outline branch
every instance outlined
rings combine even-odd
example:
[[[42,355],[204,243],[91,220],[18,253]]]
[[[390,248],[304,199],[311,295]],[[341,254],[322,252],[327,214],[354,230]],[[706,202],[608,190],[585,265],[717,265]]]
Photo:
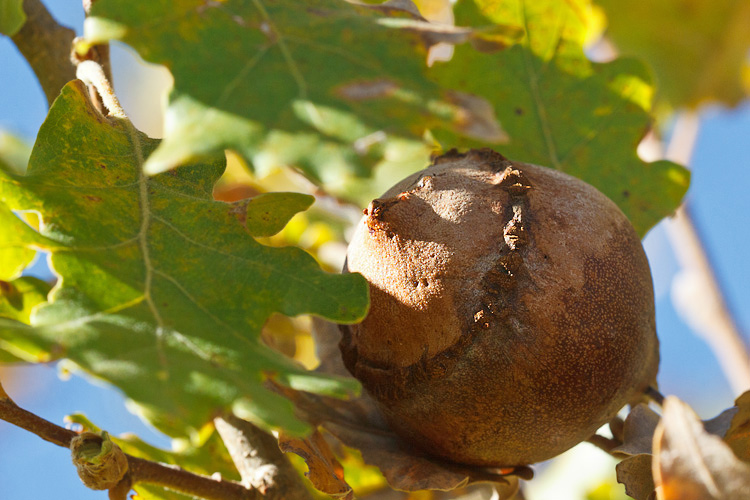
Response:
[[[663,406],[665,398],[663,394],[654,387],[650,386],[645,390],[645,395],[658,406],[661,407]]]
[[[76,432],[56,425],[32,413],[17,406],[4,391],[0,384],[0,419],[4,420],[16,426],[33,433],[45,440],[57,445],[68,448],[73,438],[77,436]]]
[[[216,477],[210,477],[192,473],[179,467],[150,461],[127,455],[132,484],[143,483],[158,485],[175,491],[210,500],[260,500],[265,498],[260,491],[248,489],[240,483]]]
[[[227,414],[214,420],[215,426],[223,440],[242,478],[242,482],[246,487],[257,489],[269,498],[274,498],[296,500],[308,500],[312,498],[300,479],[299,475],[283,453],[279,450],[278,441],[273,436],[261,430],[252,424],[231,414]]]
[[[39,81],[50,106],[64,85],[75,78],[75,70],[70,58],[72,44],[75,34],[71,29],[59,25],[46,9],[40,0],[24,0],[23,8],[27,16],[27,20],[20,30],[11,38],[18,49],[31,66]]]
[[[154,484],[175,491],[210,500],[282,500],[283,496],[264,495],[259,489],[250,489],[237,482],[191,473],[179,467],[150,461],[126,454],[128,465],[128,472],[122,482],[110,490],[110,499],[125,498],[131,486],[140,483]],[[41,438],[62,447],[70,448],[72,440],[78,436],[76,432],[63,428],[19,407],[15,403],[5,392],[0,383],[0,419],[8,422],[35,434]]]
[[[724,299],[725,295],[721,288],[708,255],[687,204],[683,204],[672,218],[668,219],[667,233],[682,269],[677,282],[680,286],[674,289],[674,302],[681,315],[696,333],[700,334],[712,350],[724,372],[735,394],[739,395],[750,387],[750,354],[746,343]],[[693,113],[685,113],[678,120],[666,156],[685,165],[689,165],[698,129],[698,119]]]

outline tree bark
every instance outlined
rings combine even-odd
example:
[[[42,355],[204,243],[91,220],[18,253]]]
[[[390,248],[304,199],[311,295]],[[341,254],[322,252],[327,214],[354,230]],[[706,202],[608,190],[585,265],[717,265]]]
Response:
[[[75,36],[74,31],[69,28],[59,25],[47,10],[40,0],[24,0],[23,8],[27,16],[27,20],[20,30],[11,38],[18,49],[31,66],[39,81],[50,107],[64,85],[75,78],[75,68],[71,60],[72,43]]]

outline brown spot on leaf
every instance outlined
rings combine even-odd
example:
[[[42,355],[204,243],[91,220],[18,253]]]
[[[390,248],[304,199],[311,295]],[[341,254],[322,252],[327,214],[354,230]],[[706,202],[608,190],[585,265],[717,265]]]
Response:
[[[345,84],[338,87],[334,91],[336,95],[347,100],[358,101],[389,97],[398,89],[398,84],[385,79],[377,79],[379,80],[362,81]]]
[[[232,204],[228,207],[228,213],[235,216],[242,226],[246,226],[247,216],[247,210],[248,200],[243,200]]]
[[[491,103],[482,97],[467,93],[455,91],[448,92],[447,98],[458,108],[454,119],[459,130],[464,134],[472,138],[491,143],[502,143],[508,141],[508,135],[501,127]]]

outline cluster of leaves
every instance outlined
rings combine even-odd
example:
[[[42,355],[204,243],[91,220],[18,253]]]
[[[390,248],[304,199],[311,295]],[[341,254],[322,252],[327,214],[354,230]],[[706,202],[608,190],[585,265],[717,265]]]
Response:
[[[504,472],[467,470],[405,454],[358,399],[346,403],[333,398],[356,394],[358,385],[341,373],[306,370],[261,342],[261,331],[272,314],[311,314],[337,322],[357,322],[367,311],[367,286],[359,276],[326,273],[304,250],[262,245],[315,200],[307,194],[274,191],[231,203],[214,200],[214,188],[224,171],[224,150],[235,151],[259,179],[281,166],[303,174],[315,189],[361,206],[399,178],[427,165],[429,154],[440,148],[490,146],[515,159],[555,167],[590,182],[615,201],[642,234],[677,207],[689,183],[687,171],[671,162],[645,163],[635,150],[651,123],[654,88],[647,66],[633,58],[593,64],[583,47],[595,24],[587,0],[460,0],[455,7],[456,27],[429,24],[410,1],[370,5],[338,0],[248,0],[157,2],[99,0],[94,4],[77,49],[114,39],[127,43],[147,61],[165,65],[174,77],[163,140],[148,139],[126,120],[103,117],[92,105],[81,82],[68,83],[50,110],[28,161],[5,147],[0,176],[0,361],[46,361],[67,358],[83,371],[119,387],[154,425],[172,437],[205,436],[205,425],[218,408],[228,408],[263,427],[284,429],[287,446],[327,473],[339,467],[317,434],[305,441],[297,439],[320,424],[382,468],[390,483],[401,489],[454,488]],[[708,98],[737,100],[736,74],[721,75],[704,87],[684,89],[685,76],[670,73],[670,63],[657,74],[672,105],[694,104]],[[611,16],[611,37],[625,48],[650,45],[657,27],[645,25],[637,32],[621,28],[618,2],[600,2]],[[21,275],[38,249],[50,252],[50,264],[58,279],[55,287]],[[186,456],[203,456],[208,439],[176,458],[134,442],[119,441],[124,450],[154,459],[193,464]],[[427,67],[426,55],[435,43],[456,44],[452,60]],[[2,1],[0,7],[16,14],[0,27],[8,35],[23,25],[19,1]],[[351,494],[351,488],[342,480],[317,487],[332,494]],[[227,467],[226,459],[195,465],[208,473]],[[735,32],[730,41],[745,48],[750,42]],[[645,58],[657,63],[666,56],[653,50]],[[516,482],[508,479],[505,495],[512,495]],[[376,431],[352,430],[355,421]],[[679,67],[694,67],[696,57]]]
[[[616,454],[625,458],[617,465],[617,480],[624,484],[628,495],[637,500],[649,500],[657,498],[655,488],[659,485],[659,499],[716,499],[739,500],[746,497],[750,487],[750,448],[748,439],[750,428],[750,391],[737,398],[734,406],[713,419],[701,422],[689,406],[673,396],[668,397],[661,417],[644,405],[636,406],[627,417],[623,430],[624,443],[612,451]]]

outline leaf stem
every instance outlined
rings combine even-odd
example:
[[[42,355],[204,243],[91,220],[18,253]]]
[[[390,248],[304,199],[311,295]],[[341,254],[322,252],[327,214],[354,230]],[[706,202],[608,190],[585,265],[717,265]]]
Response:
[[[608,438],[599,434],[595,434],[586,439],[586,441],[609,454],[612,455],[612,449],[622,444],[619,440]]]
[[[653,386],[649,386],[645,391],[645,395],[649,398],[660,407],[663,406],[665,398],[663,394],[655,388]]]

